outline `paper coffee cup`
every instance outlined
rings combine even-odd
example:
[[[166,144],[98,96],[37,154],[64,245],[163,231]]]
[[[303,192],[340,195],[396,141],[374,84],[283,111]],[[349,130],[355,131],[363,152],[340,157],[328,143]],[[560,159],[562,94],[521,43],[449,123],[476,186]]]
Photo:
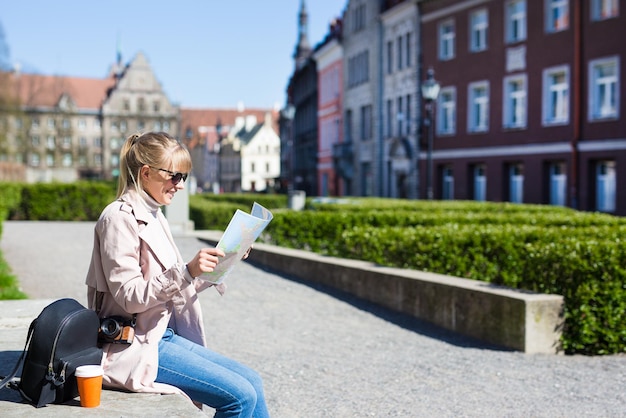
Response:
[[[77,367],[75,373],[80,399],[80,403],[82,407],[90,408],[99,406],[102,388],[103,368],[99,365],[86,365]]]

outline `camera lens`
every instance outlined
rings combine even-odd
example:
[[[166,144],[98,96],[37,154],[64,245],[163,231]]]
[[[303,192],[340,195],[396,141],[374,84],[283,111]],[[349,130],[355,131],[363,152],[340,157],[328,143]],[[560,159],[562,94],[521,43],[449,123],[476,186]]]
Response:
[[[101,326],[101,330],[104,335],[110,338],[115,338],[120,332],[120,327],[118,323],[118,322],[113,319],[109,318],[107,318],[102,321]]]

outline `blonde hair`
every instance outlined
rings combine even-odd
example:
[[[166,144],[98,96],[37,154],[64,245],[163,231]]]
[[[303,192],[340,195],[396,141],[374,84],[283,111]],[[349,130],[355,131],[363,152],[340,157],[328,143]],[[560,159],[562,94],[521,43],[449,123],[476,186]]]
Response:
[[[128,137],[124,143],[120,152],[120,172],[117,193],[118,198],[132,186],[138,190],[142,190],[140,171],[144,165],[159,169],[172,170],[175,166],[177,171],[190,173],[192,165],[191,157],[187,149],[174,138],[165,132],[149,132],[141,134],[134,134]]]

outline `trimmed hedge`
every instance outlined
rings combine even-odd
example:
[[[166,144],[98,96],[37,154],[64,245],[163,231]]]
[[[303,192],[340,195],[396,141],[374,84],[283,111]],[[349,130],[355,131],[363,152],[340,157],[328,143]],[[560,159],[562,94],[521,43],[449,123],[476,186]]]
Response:
[[[565,301],[565,328],[563,332],[563,346],[566,353],[607,354],[626,351],[626,264],[626,220],[605,214],[581,212],[558,207],[485,202],[444,202],[400,201],[397,210],[393,210],[394,201],[358,199],[342,204],[308,204],[313,210],[297,212],[291,211],[278,212],[268,227],[266,242],[281,246],[309,250],[327,255],[370,261],[382,265],[427,271],[485,281],[500,285],[542,293],[563,294]]]
[[[115,198],[115,188],[111,183],[99,182],[77,182],[75,183],[40,183],[23,185],[20,203],[16,208],[9,213],[9,219],[16,220],[47,220],[70,221],[92,221],[97,220],[103,208]]]

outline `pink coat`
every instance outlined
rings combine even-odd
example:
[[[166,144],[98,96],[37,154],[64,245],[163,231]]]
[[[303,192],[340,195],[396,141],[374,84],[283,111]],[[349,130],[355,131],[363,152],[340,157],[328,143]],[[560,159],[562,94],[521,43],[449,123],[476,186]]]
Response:
[[[104,209],[95,227],[93,254],[87,278],[89,308],[94,309],[96,289],[102,297],[100,317],[119,315],[130,318],[137,313],[134,342],[130,345],[116,344],[105,344],[102,363],[105,373],[104,386],[139,392],[183,393],[178,389],[172,386],[155,382],[158,369],[158,344],[168,326],[174,329],[177,334],[201,345],[206,345],[201,308],[197,293],[212,285],[206,281],[194,280],[190,283],[185,277],[186,266],[174,242],[166,219],[159,208],[156,219],[146,208],[135,191],[130,191]],[[176,251],[177,264],[166,270],[160,260],[165,260],[164,252]],[[164,242],[158,229],[163,227],[170,242]]]

